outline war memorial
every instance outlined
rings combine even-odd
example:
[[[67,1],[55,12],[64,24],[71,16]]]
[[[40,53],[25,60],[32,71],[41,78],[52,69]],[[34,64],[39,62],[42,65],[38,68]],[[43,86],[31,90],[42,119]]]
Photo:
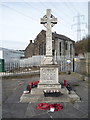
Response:
[[[53,60],[52,53],[52,28],[56,23],[57,25],[57,18],[54,17],[51,13],[51,9],[47,9],[46,11],[46,15],[42,16],[44,17],[40,19],[40,23],[44,25],[46,28],[46,55],[43,61],[42,60],[42,65],[40,67],[40,81],[37,87],[38,88],[31,89],[30,93],[28,94],[24,94],[24,92],[20,99],[20,102],[69,102],[70,100],[79,101],[80,101],[80,98],[73,90],[69,91],[66,87],[61,85],[59,82],[59,81],[58,64]],[[54,97],[51,96],[47,97],[46,98],[45,93],[50,94],[50,92],[53,96],[55,93],[58,94],[58,97],[54,96]]]

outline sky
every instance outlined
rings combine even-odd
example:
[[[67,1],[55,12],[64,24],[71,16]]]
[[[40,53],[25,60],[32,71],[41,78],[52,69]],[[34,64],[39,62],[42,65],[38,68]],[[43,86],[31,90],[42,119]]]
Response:
[[[77,41],[77,24],[78,20],[77,16],[80,15],[80,29],[85,31],[82,31],[81,34],[81,38],[85,37],[88,33],[88,0],[67,0],[63,1],[57,0],[34,0],[33,1],[29,0],[1,0],[0,5],[0,47],[17,50],[24,50],[28,45],[30,41],[30,40],[34,40],[39,33],[42,29],[46,30],[46,28],[41,24],[40,23],[40,18],[42,18],[46,13],[46,9],[50,9],[52,10],[52,14],[58,19],[58,21],[52,29],[53,33],[55,31],[59,34],[65,35],[75,41]]]

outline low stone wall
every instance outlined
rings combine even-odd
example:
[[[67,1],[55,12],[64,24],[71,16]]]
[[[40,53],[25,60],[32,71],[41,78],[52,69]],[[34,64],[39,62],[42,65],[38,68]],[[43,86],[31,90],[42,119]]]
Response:
[[[75,63],[75,72],[79,73],[79,74],[83,75],[83,78],[86,79],[90,78],[90,53],[87,53],[85,57],[86,58],[79,58]]]

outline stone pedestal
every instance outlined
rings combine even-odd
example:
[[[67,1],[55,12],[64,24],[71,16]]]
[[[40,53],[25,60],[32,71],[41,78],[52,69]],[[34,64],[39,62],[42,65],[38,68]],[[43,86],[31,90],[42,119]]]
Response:
[[[53,57],[51,56],[45,56],[42,62],[42,65],[45,65],[50,64],[48,65],[53,64],[54,60],[53,62]]]
[[[61,88],[61,86],[59,82],[58,81],[58,65],[53,65],[49,64],[51,65],[47,64],[49,65],[42,65],[40,68],[40,83],[38,84],[38,88],[47,89],[48,88],[52,88],[50,89],[55,88]]]

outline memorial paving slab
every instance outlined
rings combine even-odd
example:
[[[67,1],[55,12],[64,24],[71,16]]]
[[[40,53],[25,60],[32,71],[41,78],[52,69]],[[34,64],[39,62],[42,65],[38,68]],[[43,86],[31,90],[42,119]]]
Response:
[[[2,117],[5,118],[45,118],[49,119],[58,118],[88,118],[88,83],[80,79],[76,73],[72,73],[71,75],[63,74],[65,75],[60,75],[60,80],[64,81],[62,80],[66,79],[72,86],[72,89],[74,89],[76,93],[80,96],[81,100],[81,102],[72,102],[74,101],[66,102],[56,102],[63,105],[63,109],[60,111],[51,112],[40,110],[37,109],[37,105],[41,102],[29,103],[20,103],[20,98],[28,83],[31,81],[39,80],[39,77],[33,77],[29,79],[14,79],[14,82],[12,82],[12,80],[6,80],[4,86],[4,88],[2,86],[2,90],[3,89],[7,88],[6,89],[4,92],[4,95],[6,95],[5,92],[11,89],[13,90],[12,87],[14,83],[14,89],[15,88],[14,92],[9,92],[12,93],[11,95],[9,94],[8,98],[4,100],[2,107]],[[75,84],[79,84],[79,86],[74,86]],[[18,80],[18,87],[15,83],[15,82],[17,83]],[[48,102],[51,103],[56,103],[54,102]],[[11,85],[10,86],[10,82],[9,81],[11,81]],[[7,83],[9,82],[9,84]],[[4,98],[6,98],[5,96]],[[20,84],[21,83],[23,84]]]
[[[22,103],[17,104],[19,103],[15,103],[11,102],[13,103],[5,103],[2,107],[4,108],[3,111],[2,117],[5,118],[23,118],[27,108],[28,104],[26,103],[22,104]]]

